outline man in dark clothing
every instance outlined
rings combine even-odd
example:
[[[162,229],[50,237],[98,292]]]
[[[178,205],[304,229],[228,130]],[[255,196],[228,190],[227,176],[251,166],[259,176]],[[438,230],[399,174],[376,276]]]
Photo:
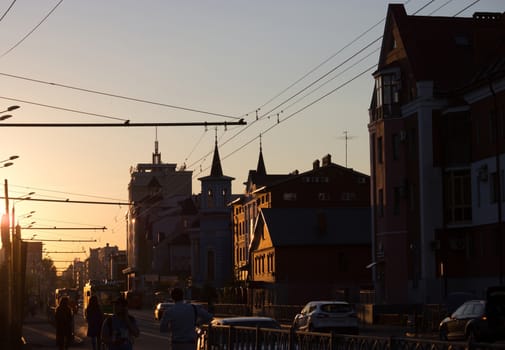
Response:
[[[171,339],[172,347],[173,350],[195,350],[196,338],[195,325],[202,323],[207,323],[212,319],[212,315],[200,306],[189,303],[184,303],[183,298],[183,291],[179,288],[174,288],[171,293],[171,296],[175,304],[164,311],[160,324],[160,332],[169,332],[169,339]]]

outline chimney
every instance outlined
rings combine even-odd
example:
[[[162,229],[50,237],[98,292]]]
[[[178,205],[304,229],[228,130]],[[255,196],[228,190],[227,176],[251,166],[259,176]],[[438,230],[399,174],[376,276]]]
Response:
[[[313,170],[319,169],[320,165],[320,161],[316,159],[313,163]]]
[[[323,157],[322,161],[322,165],[325,166],[327,166],[331,164],[331,156],[332,155],[328,154],[327,155]]]

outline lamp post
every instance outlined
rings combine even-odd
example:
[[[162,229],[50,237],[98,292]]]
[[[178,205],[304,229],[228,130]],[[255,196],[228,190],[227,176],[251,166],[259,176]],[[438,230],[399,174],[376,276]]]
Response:
[[[6,216],[8,224],[12,231],[12,237],[10,246],[9,277],[9,304],[8,308],[9,312],[9,316],[10,334],[9,333],[11,347],[16,350],[21,346],[22,326],[23,303],[24,297],[24,285],[25,271],[23,271],[24,261],[26,257],[26,253],[24,245],[21,239],[21,227],[16,223],[15,210],[15,203],[27,199],[36,192],[31,192],[24,197],[12,203],[12,215],[9,223],[9,207],[8,184],[7,179],[5,181]]]

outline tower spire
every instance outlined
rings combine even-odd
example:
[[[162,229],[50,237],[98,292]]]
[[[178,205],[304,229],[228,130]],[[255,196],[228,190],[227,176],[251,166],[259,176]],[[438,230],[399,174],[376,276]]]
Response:
[[[262,151],[262,136],[260,133],[260,149],[258,162],[257,167],[257,171],[256,169],[257,174],[262,175],[266,175],[266,170],[263,158]]]
[[[222,177],[223,175],[218,149],[217,134],[217,128],[216,126],[215,133],[215,146],[213,159],[212,163],[211,172],[210,176],[215,177]]]

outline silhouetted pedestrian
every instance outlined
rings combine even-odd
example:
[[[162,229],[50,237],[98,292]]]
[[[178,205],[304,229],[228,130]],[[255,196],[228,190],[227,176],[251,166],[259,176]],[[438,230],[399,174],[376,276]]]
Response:
[[[69,305],[69,298],[65,296],[60,299],[59,304],[55,312],[56,334],[56,342],[59,350],[67,350],[73,339],[73,318],[72,311]]]
[[[85,316],[87,323],[87,335],[91,340],[93,350],[100,350],[100,334],[104,316],[100,306],[96,295],[92,295],[89,300],[89,303],[85,311]]]
[[[171,296],[175,304],[164,311],[160,324],[160,332],[168,332],[172,350],[194,350],[196,345],[196,336],[195,326],[202,323],[208,323],[214,316],[198,305],[194,305],[190,303],[184,303],[183,298],[183,291],[179,288],[174,288],[171,293]]]
[[[102,325],[101,336],[102,343],[103,343],[107,346],[109,350],[133,350],[133,339],[139,336],[140,332],[135,318],[128,313],[128,302],[122,297],[113,302],[113,315],[106,317]]]

